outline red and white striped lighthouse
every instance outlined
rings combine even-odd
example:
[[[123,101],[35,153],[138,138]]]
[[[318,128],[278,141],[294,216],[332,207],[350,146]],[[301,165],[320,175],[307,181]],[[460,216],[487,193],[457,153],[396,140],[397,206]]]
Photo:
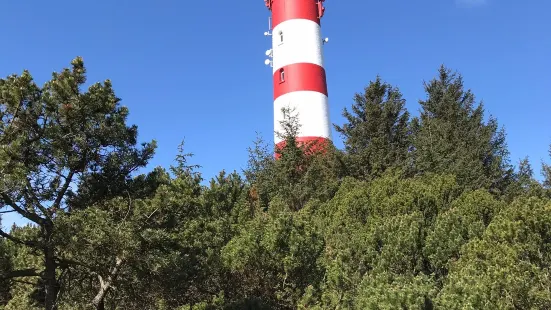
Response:
[[[320,22],[325,10],[323,4],[324,0],[265,0],[266,5],[272,14],[271,19],[270,31],[264,34],[272,36],[272,48],[265,54],[273,59],[266,60],[266,64],[273,67],[274,127],[274,141],[277,147],[281,147],[284,142],[276,133],[282,131],[281,121],[285,118],[281,108],[289,108],[297,116],[300,127],[297,139],[299,143],[321,142],[321,145],[331,141],[331,132],[328,102],[328,95],[322,48],[329,39],[322,39]]]

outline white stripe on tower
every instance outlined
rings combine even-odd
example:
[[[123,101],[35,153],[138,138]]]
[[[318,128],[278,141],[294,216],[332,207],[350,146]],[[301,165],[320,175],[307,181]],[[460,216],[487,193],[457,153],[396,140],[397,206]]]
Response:
[[[320,25],[310,20],[304,19],[292,19],[281,23],[273,29],[272,43],[273,47],[273,74],[282,67],[298,63],[310,63],[323,67],[323,61],[321,37],[321,29]]]
[[[280,133],[282,129],[280,123],[283,119],[282,108],[287,107],[297,113],[300,126],[298,141],[303,142],[331,140],[330,121],[328,107],[328,96],[325,72],[323,65],[322,40],[321,35],[320,20],[324,10],[321,0],[267,0],[267,5],[272,11],[273,28],[272,35],[273,76],[274,94],[274,130]],[[276,144],[280,147],[283,141],[276,133],[274,139]]]

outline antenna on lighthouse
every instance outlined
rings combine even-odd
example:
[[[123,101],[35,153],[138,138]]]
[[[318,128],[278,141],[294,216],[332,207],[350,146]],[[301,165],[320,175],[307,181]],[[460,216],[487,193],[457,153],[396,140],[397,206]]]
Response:
[[[271,36],[272,34],[270,32],[271,28],[272,30],[271,25],[271,17],[269,17],[268,20],[268,31],[264,32],[264,35],[267,36]]]

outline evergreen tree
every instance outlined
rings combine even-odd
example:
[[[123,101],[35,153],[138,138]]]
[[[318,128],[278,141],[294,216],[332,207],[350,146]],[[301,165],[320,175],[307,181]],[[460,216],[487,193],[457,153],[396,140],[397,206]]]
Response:
[[[345,108],[342,115],[348,120],[343,126],[335,125],[335,129],[343,135],[346,151],[349,157],[348,161],[350,174],[358,178],[369,179],[379,176],[389,168],[393,167],[406,168],[406,160],[409,146],[408,133],[409,114],[405,108],[405,100],[399,90],[391,85],[382,81],[379,76],[375,81],[370,82],[363,92],[355,94],[351,112]]]
[[[235,309],[295,309],[299,300],[309,285],[319,283],[323,276],[323,272],[316,261],[323,250],[323,239],[311,221],[311,216],[303,209],[297,212],[289,210],[284,202],[277,198],[271,202],[269,211],[260,213],[251,221],[242,227],[239,234],[232,239],[222,250],[223,263],[235,277],[235,284],[240,285],[235,290]]]
[[[452,207],[452,203],[461,193],[452,176],[435,176],[407,179],[388,174],[371,182],[348,179],[343,182],[337,194],[332,200],[320,208],[318,214],[326,244],[324,256],[322,262],[325,268],[324,283],[317,299],[322,308],[369,309],[382,305],[386,308],[429,309],[422,306],[435,295],[434,270],[430,260],[430,253],[439,251],[425,251],[426,241],[441,212]],[[451,255],[444,253],[442,259],[447,260]]]
[[[438,77],[425,84],[426,99],[420,101],[421,109],[421,116],[412,120],[413,142],[413,157],[417,173],[450,173],[457,176],[459,184],[468,189],[486,188],[497,194],[502,193],[510,182],[512,168],[508,162],[508,150],[506,144],[504,130],[498,128],[497,120],[492,117],[485,123],[483,119],[484,113],[482,104],[475,106],[475,98],[472,92],[464,89],[462,76],[446,68],[441,66]]]
[[[527,156],[519,162],[518,171],[513,174],[511,183],[508,187],[505,193],[505,199],[509,202],[511,202],[520,196],[526,196],[545,197],[545,191],[543,187],[534,177],[534,173],[530,162]]]
[[[526,157],[520,161],[519,166],[519,170],[517,176],[518,181],[521,185],[522,188],[526,188],[529,187],[533,180],[533,170],[529,160],[528,157]]]
[[[438,78],[425,85],[427,99],[421,102],[421,115],[410,122],[399,90],[378,78],[356,96],[354,105],[343,113],[348,122],[335,128],[344,136],[346,152],[340,152],[331,145],[314,145],[297,142],[298,123],[293,111],[285,110],[286,119],[282,122],[284,146],[275,149],[277,159],[260,138],[251,149],[244,180],[239,174],[222,171],[206,184],[180,144],[176,165],[167,170],[159,166],[147,174],[132,176],[153,156],[154,143],[136,146],[136,127],[126,125],[127,109],[119,106],[110,82],[90,86],[86,92],[80,90],[85,80],[83,61],[77,57],[70,68],[56,74],[42,87],[35,86],[29,73],[0,80],[0,212],[14,212],[26,218],[31,224],[7,230],[0,226],[0,310],[139,309],[373,309],[550,308],[551,222],[551,165],[543,164],[544,186],[535,180],[528,158],[521,160],[515,173],[509,165],[503,130],[499,130],[495,119],[484,121],[482,105],[476,105],[472,92],[463,89],[462,77],[441,66]]]
[[[273,155],[269,151],[270,149],[265,141],[262,136],[257,133],[257,137],[253,142],[253,146],[248,148],[248,157],[247,168],[243,170],[247,183],[252,184],[258,182],[262,175],[262,172],[267,170],[272,163],[273,165]]]
[[[545,188],[550,189],[551,187],[551,165],[550,165],[543,163],[542,166],[542,174],[544,177],[544,183]],[[551,148],[550,146],[549,153],[550,158],[551,156]]]
[[[56,242],[63,233],[57,229],[56,221],[60,215],[69,214],[72,209],[69,202],[76,194],[72,191],[76,188],[82,191],[92,188],[111,188],[111,192],[125,192],[125,183],[119,180],[128,180],[130,174],[137,169],[145,166],[154,153],[155,143],[148,143],[137,148],[137,127],[125,124],[129,109],[120,106],[120,99],[116,97],[110,81],[92,84],[87,91],[80,90],[86,81],[86,70],[82,58],[75,58],[71,64],[71,68],[55,74],[43,87],[36,86],[30,73],[26,71],[20,76],[12,75],[0,80],[0,169],[2,176],[0,183],[0,207],[16,212],[39,228],[36,234],[19,238],[0,229],[0,235],[12,242],[28,247],[41,254],[43,262],[42,269],[28,269],[26,274],[40,278],[44,286],[44,309],[49,310],[58,308],[57,301],[62,290],[59,278],[66,275],[59,270],[71,264],[62,257]],[[97,195],[100,201],[103,195]]]
[[[253,185],[256,197],[256,201],[262,209],[268,208],[269,202],[276,198],[285,201],[289,209],[296,211],[304,207],[309,200],[315,198],[323,200],[329,200],[337,190],[340,179],[344,173],[344,166],[341,154],[332,144],[313,142],[305,143],[296,141],[299,130],[298,115],[288,108],[283,109],[285,117],[281,122],[283,131],[278,133],[284,142],[282,146],[274,147],[278,159],[267,159],[267,155],[258,144],[252,151],[247,176],[248,180],[254,180]]]
[[[533,197],[521,197],[502,210],[492,221],[480,238],[474,238],[461,249],[462,254],[460,258],[452,264],[446,282],[437,299],[438,309],[551,309],[551,300],[549,268],[551,261],[550,248],[551,228],[551,202],[547,199],[541,199]]]

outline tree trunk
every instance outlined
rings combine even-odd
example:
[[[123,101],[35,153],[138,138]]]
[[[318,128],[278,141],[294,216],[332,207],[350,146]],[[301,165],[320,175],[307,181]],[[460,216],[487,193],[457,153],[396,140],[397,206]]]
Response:
[[[58,285],[56,277],[56,270],[55,253],[53,245],[51,243],[51,238],[53,229],[52,226],[47,224],[45,227],[45,236],[46,244],[44,249],[45,259],[44,281],[45,287],[45,310],[57,310],[57,303]]]
[[[97,310],[105,310],[105,299],[101,299],[101,301],[99,303],[96,307]]]
[[[108,283],[103,282],[103,277],[99,276],[100,286],[100,288],[98,292],[94,298],[92,302],[93,306],[98,310],[104,310],[105,306],[104,304],[105,296],[109,287]]]
[[[113,280],[117,274],[119,270],[119,268],[123,261],[119,258],[116,258],[116,263],[113,269],[104,282],[103,278],[100,276],[98,276],[100,284],[100,288],[97,294],[92,301],[93,306],[98,310],[104,310],[105,308],[104,301],[105,303],[105,297],[112,284]]]

